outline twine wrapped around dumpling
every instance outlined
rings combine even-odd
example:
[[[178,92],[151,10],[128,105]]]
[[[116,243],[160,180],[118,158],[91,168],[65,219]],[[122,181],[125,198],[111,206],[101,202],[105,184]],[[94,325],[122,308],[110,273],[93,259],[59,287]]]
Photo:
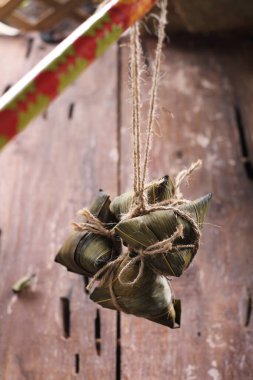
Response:
[[[176,328],[180,326],[181,307],[180,301],[173,298],[170,286],[165,277],[155,273],[152,269],[145,267],[145,274],[140,278],[138,282],[132,285],[132,281],[136,278],[140,269],[138,263],[128,266],[132,259],[128,253],[124,258],[114,274],[112,274],[112,278],[104,284],[101,284],[92,291],[89,298],[103,307],[115,310],[119,310],[136,316],[145,318],[152,321],[172,328]],[[119,273],[125,267],[123,276],[119,277]]]
[[[129,192],[118,197],[111,203],[115,205],[110,208],[109,196],[100,191],[90,210],[85,209],[80,212],[86,219],[84,223],[74,224],[75,231],[65,243],[57,256],[56,260],[66,266],[70,270],[93,277],[87,288],[90,292],[90,299],[103,307],[124,312],[173,328],[180,327],[181,303],[172,296],[171,288],[166,276],[180,276],[193,260],[199,246],[200,230],[203,224],[211,197],[210,193],[205,196],[194,201],[183,200],[178,184],[200,166],[199,160],[188,169],[179,173],[174,184],[170,178],[166,176],[146,187],[149,192],[145,198],[154,203],[144,202],[144,209],[140,209],[134,204],[133,193]],[[127,251],[120,253],[121,241],[127,246]],[[117,216],[112,214],[116,203]],[[99,281],[99,285],[94,288],[95,281]],[[114,221],[121,216],[121,221]]]
[[[94,225],[93,229],[89,223],[90,228],[88,230],[83,227],[87,222],[79,224],[73,223],[75,229],[68,237],[56,256],[55,261],[65,266],[70,271],[91,277],[106,263],[119,255],[121,251],[121,243],[120,239],[110,234],[110,229],[104,228],[100,234],[95,225]],[[81,214],[85,217],[88,218],[92,216],[106,226],[112,228],[115,224],[115,220],[109,208],[110,202],[109,196],[101,190],[100,190],[91,207],[89,212],[86,210],[81,210]]]
[[[129,247],[136,251],[142,250],[145,254],[143,256],[145,263],[158,272],[166,276],[180,276],[183,272],[190,265],[199,247],[195,244],[198,237],[198,230],[194,229],[193,220],[201,229],[208,210],[208,206],[211,198],[211,193],[192,202],[188,202],[184,204],[174,207],[169,205],[167,206],[154,207],[153,212],[151,206],[151,212],[134,218],[124,219],[116,225],[115,231]],[[182,227],[182,236],[174,239],[173,244],[168,245],[170,250],[166,251],[166,245],[158,244],[171,237],[176,230],[181,225]]]

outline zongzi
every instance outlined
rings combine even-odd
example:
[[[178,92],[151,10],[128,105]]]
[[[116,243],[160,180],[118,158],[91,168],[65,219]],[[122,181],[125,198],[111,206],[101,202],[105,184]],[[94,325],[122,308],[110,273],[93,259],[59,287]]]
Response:
[[[147,266],[145,266],[142,274],[136,283],[131,283],[138,275],[140,268],[140,262],[138,262],[128,265],[132,258],[130,253],[121,263],[111,281],[111,285],[113,293],[113,298],[108,284],[96,287],[90,295],[90,299],[104,307],[115,310],[120,310],[126,313],[141,317],[172,328],[176,328],[180,326],[180,319],[181,309],[179,300],[174,300],[172,296],[171,289],[167,280],[164,276],[157,274]],[[124,267],[124,272],[119,279],[119,274]],[[117,305],[113,299],[116,299]]]
[[[119,255],[121,248],[121,242],[119,238],[110,239],[92,232],[82,231],[73,231],[68,237],[61,248],[56,257],[55,261],[67,267],[68,270],[81,275],[92,276],[106,263]],[[109,209],[110,201],[109,196],[101,190],[95,199],[89,211],[102,222],[108,224],[108,226],[112,228],[115,224],[114,218]]]
[[[175,231],[178,226],[182,224],[183,230],[183,237],[178,237],[175,241],[174,247],[167,252],[163,252],[159,254],[149,254],[145,255],[145,263],[163,275],[180,276],[185,269],[189,266],[195,254],[194,247],[186,248],[184,246],[193,245],[196,237],[195,232],[190,222],[180,216],[174,211],[169,209],[154,211],[144,215],[133,218],[120,221],[115,228],[116,232],[126,244],[136,250],[147,249],[154,244],[169,238]],[[177,206],[178,209],[184,212],[192,218],[197,224],[199,228],[201,228],[208,209],[208,205],[211,198],[211,194],[209,194],[192,202]]]

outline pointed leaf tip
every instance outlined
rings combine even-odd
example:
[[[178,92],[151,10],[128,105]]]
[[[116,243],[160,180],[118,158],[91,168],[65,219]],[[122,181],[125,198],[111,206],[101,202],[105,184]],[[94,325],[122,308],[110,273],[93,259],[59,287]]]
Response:
[[[208,193],[192,202],[183,206],[184,209],[192,214],[196,220],[199,226],[202,227],[202,225],[206,216],[208,211],[209,203],[212,197],[212,193]]]

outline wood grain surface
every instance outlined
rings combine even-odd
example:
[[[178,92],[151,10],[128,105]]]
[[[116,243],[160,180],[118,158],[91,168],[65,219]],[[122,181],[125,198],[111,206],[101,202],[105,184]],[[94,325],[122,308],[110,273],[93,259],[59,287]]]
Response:
[[[119,51],[115,45],[104,57],[100,59],[38,119],[0,153],[0,194],[1,198],[0,213],[1,242],[0,257],[0,380],[67,380],[71,379],[100,380],[239,380],[251,380],[253,368],[252,276],[253,182],[245,163],[245,145],[247,162],[251,165],[253,153],[252,136],[252,119],[253,83],[251,65],[253,58],[251,41],[215,41],[184,37],[174,38],[164,51],[159,99],[159,116],[154,137],[149,177],[156,178],[168,173],[173,175],[200,157],[203,161],[203,167],[183,189],[186,196],[192,199],[211,191],[213,197],[199,252],[192,265],[181,278],[172,281],[176,297],[182,299],[182,324],[180,329],[171,330],[142,319],[121,314],[120,321],[115,312],[99,308],[89,300],[83,289],[82,277],[67,272],[52,260],[68,231],[77,210],[89,203],[98,189],[102,188],[113,196],[130,188],[132,184],[130,112],[128,85],[128,39],[123,39]],[[0,50],[6,52],[1,60],[0,90],[13,83],[51,49],[34,36],[11,39],[0,38]],[[142,43],[147,67],[143,87],[144,93],[143,116],[145,122],[155,41],[147,39]],[[11,287],[21,276],[34,272],[37,276],[31,287],[18,296],[12,294]],[[98,347],[101,334],[101,353]]]
[[[62,97],[55,102],[45,115],[37,120],[2,151],[0,160],[1,182],[0,186],[1,206],[0,222],[2,231],[0,261],[2,270],[0,286],[0,318],[1,322],[0,339],[1,362],[0,367],[0,380],[38,380],[83,378],[88,379],[113,379],[115,375],[116,355],[116,313],[99,309],[101,328],[101,353],[97,352],[95,338],[95,322],[97,315],[97,308],[84,292],[82,277],[69,273],[62,267],[54,262],[54,256],[71,227],[70,222],[75,219],[77,210],[89,204],[100,187],[115,196],[117,189],[117,140],[116,95],[117,73],[115,69],[117,56],[115,46],[102,59],[97,61]],[[6,51],[7,56],[2,64],[1,88],[14,81],[49,49],[41,50],[42,43],[35,39],[29,57],[25,58],[28,41],[22,39],[8,40],[0,39],[1,51]],[[18,296],[12,294],[11,288],[14,282],[25,274],[34,272],[37,276],[31,289]],[[103,85],[110,76],[110,86]],[[68,303],[70,314],[70,327],[68,312]]]
[[[239,134],[242,151],[242,161],[244,165],[248,176],[253,180],[253,165],[252,167],[253,159],[253,117],[252,113],[253,105],[253,65],[252,42],[246,41],[240,41],[240,45],[236,44],[239,48],[238,53],[233,55],[233,59],[231,62],[231,57],[233,53],[234,46],[231,44],[227,46],[223,46],[229,54],[221,54],[220,57],[221,58],[223,67],[226,67],[226,72],[228,76],[231,87],[234,100],[234,106],[237,125],[239,129]],[[219,48],[221,52],[221,45]]]

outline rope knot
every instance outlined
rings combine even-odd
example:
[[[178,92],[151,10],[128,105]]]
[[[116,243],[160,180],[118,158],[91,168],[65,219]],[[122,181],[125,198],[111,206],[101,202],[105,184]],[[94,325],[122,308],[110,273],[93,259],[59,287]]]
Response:
[[[72,225],[74,230],[78,232],[91,232],[99,235],[104,236],[110,239],[114,239],[115,237],[115,233],[114,229],[110,229],[112,230],[106,228],[106,224],[102,222],[96,217],[86,208],[83,209],[78,211],[78,214],[84,217],[85,218],[85,222],[79,223],[73,222]]]

